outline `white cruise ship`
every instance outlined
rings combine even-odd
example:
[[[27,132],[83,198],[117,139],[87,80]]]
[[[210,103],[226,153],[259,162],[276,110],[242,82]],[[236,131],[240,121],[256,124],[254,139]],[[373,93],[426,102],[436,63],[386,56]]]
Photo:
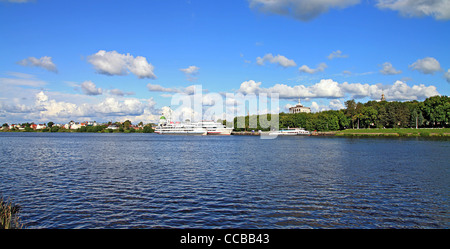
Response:
[[[174,122],[167,118],[163,114],[160,118],[159,123],[154,132],[159,134],[176,135],[231,135],[233,128],[228,128],[224,125],[220,123],[212,121],[208,121],[192,122],[191,124],[190,120],[186,120],[184,123],[178,122]],[[170,118],[170,110],[168,115]]]
[[[229,128],[222,124],[217,122],[211,121],[201,121],[193,124],[195,125],[195,126],[204,128],[207,132],[207,135],[231,135],[233,128]]]

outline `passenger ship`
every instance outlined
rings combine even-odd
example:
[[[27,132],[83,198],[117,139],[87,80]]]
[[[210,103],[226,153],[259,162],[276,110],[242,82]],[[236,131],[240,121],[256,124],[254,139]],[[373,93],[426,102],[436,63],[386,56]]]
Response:
[[[165,118],[165,116],[161,116],[159,123],[154,132],[159,134],[176,135],[231,135],[233,128],[229,128],[222,124],[217,122],[211,121],[205,121],[195,122],[191,123],[190,120],[186,120],[185,123],[178,122],[174,122]]]

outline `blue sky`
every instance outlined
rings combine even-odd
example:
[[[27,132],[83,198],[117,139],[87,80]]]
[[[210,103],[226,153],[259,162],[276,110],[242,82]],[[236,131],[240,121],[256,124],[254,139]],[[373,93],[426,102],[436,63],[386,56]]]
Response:
[[[383,92],[389,100],[423,100],[431,95],[450,95],[450,55],[449,51],[450,29],[450,4],[448,0],[338,0],[334,1],[316,0],[241,0],[223,1],[197,0],[97,1],[1,0],[0,5],[0,122],[67,122],[71,120],[123,121],[128,118],[134,122],[152,122],[158,119],[162,107],[170,105],[173,94],[188,91],[190,86],[199,85],[209,93],[280,93],[280,111],[285,111],[301,97],[303,104],[317,111],[342,108],[345,101],[353,98],[361,102],[379,99]]]

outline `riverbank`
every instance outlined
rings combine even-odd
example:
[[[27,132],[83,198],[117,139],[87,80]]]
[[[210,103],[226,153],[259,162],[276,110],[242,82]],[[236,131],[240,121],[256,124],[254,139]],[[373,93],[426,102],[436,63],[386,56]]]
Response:
[[[393,128],[391,129],[349,129],[335,132],[334,136],[411,136],[416,137],[420,136],[424,137],[433,136],[450,136],[450,128],[432,129],[422,128],[424,129],[404,128]]]
[[[414,137],[443,136],[450,136],[450,128],[440,128],[435,129],[427,128],[416,129],[412,128],[394,128],[390,129],[350,129],[338,131],[312,131],[311,136],[365,136],[369,136],[373,137],[376,136],[397,137],[402,136]],[[232,132],[231,135],[245,135],[258,136],[261,134],[258,132],[250,132]]]

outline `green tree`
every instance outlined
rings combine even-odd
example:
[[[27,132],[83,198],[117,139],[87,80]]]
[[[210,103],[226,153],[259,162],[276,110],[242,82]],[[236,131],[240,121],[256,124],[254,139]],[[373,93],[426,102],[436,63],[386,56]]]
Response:
[[[445,126],[448,122],[449,118],[448,113],[448,103],[450,102],[450,98],[447,96],[434,96],[426,99],[423,103],[421,110],[426,120],[428,121],[429,125],[434,127],[439,126]]]
[[[354,99],[350,100],[347,100],[345,103],[346,108],[345,110],[345,114],[351,121],[352,127],[354,130],[354,122],[356,119],[356,103]]]
[[[132,124],[130,120],[126,120],[123,124],[123,128],[125,129],[129,129]]]
[[[341,130],[345,129],[349,127],[350,123],[349,119],[347,118],[342,110],[338,110],[340,111],[337,111],[336,115],[339,121],[339,130]]]
[[[150,125],[146,125],[145,127],[144,125],[143,132],[144,133],[153,133],[154,131]]]
[[[422,126],[424,122],[424,118],[422,112],[417,108],[411,112],[410,119],[410,126],[413,127],[417,128]]]
[[[376,109],[370,106],[364,106],[362,110],[361,121],[365,128],[370,128],[370,126],[375,125],[375,122],[377,118],[378,113]]]

